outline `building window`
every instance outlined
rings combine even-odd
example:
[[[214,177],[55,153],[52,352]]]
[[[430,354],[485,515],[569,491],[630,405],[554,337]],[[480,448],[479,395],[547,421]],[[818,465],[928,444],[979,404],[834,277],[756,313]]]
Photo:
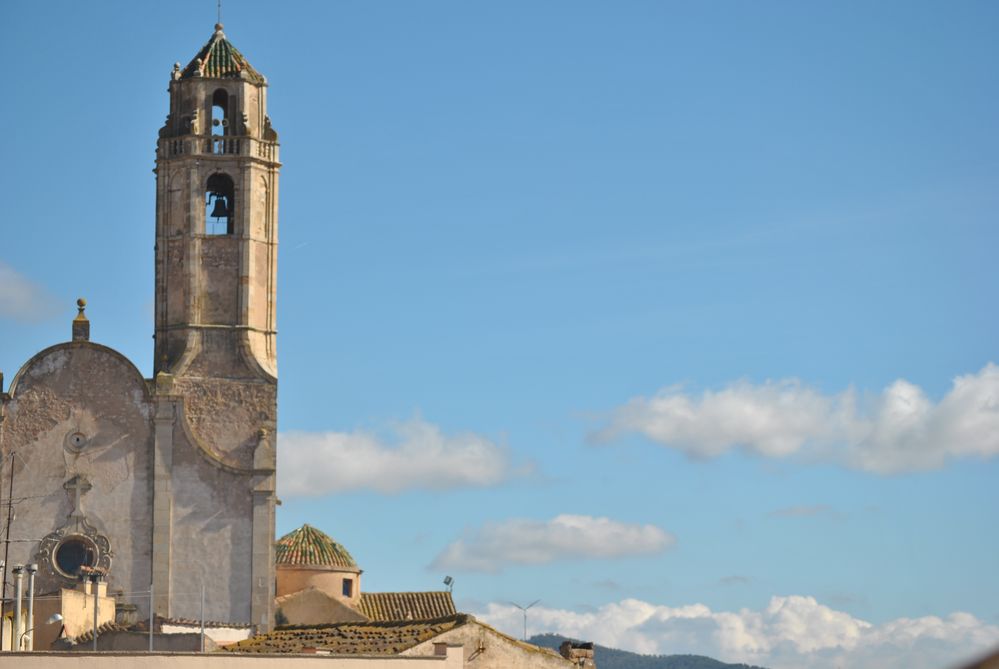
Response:
[[[97,553],[96,546],[82,536],[70,536],[59,543],[54,552],[55,564],[59,571],[67,576],[75,577],[82,566],[92,567],[96,565],[97,559]]]
[[[342,593],[344,597],[353,597],[353,580],[349,578],[344,578],[342,581]]]

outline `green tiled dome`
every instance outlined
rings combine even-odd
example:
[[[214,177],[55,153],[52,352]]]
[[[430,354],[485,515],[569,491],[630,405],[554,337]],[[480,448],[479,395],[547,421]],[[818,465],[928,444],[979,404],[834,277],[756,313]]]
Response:
[[[282,537],[276,543],[276,565],[282,565],[323,566],[357,568],[355,561],[346,549],[321,531],[305,523],[305,525]]]
[[[195,57],[183,70],[181,78],[201,77],[212,78],[242,78],[257,84],[266,82],[264,77],[251,66],[246,59],[227,39],[222,31],[222,24],[216,24],[216,31]]]

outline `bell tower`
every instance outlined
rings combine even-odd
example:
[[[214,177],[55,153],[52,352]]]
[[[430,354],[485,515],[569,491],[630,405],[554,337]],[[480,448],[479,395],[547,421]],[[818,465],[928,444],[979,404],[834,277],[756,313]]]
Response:
[[[169,86],[169,114],[158,136],[156,164],[155,335],[155,435],[152,545],[153,605],[158,615],[190,617],[196,613],[189,594],[207,588],[210,618],[250,622],[264,630],[273,623],[275,437],[277,422],[276,302],[279,144],[267,113],[267,81],[228,40],[221,24],[216,24],[213,35],[185,68],[175,64]]]
[[[208,332],[223,335],[217,338],[244,347],[244,360],[261,378],[276,378],[275,283],[276,279],[278,144],[267,113],[267,82],[228,41],[219,23],[212,37],[185,68],[175,65],[170,84],[170,112],[159,138],[157,154],[156,281],[156,321],[155,372],[182,373],[214,349]]]

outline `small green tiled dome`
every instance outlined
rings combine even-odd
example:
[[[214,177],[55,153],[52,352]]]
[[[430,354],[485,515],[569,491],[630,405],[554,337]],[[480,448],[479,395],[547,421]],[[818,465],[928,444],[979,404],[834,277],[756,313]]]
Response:
[[[350,568],[356,569],[357,565],[352,557],[344,547],[322,532],[307,524],[281,537],[276,543],[276,565],[323,566]]]
[[[246,59],[226,38],[222,30],[221,24],[216,24],[216,29],[214,34],[182,72],[181,79],[195,77],[218,78],[242,78],[254,83],[265,83],[265,78],[251,66]]]

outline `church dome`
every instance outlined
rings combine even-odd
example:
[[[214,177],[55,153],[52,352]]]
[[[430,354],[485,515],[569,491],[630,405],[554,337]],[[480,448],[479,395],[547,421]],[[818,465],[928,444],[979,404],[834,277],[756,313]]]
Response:
[[[181,75],[182,79],[196,77],[245,79],[251,82],[259,84],[265,82],[265,78],[251,66],[244,56],[230,43],[223,33],[221,24],[216,24],[216,30],[210,39],[201,49],[195,57],[184,69]]]
[[[324,533],[306,523],[301,527],[283,536],[276,543],[276,565],[281,566],[323,566],[356,569],[357,565],[348,551],[341,545]]]

